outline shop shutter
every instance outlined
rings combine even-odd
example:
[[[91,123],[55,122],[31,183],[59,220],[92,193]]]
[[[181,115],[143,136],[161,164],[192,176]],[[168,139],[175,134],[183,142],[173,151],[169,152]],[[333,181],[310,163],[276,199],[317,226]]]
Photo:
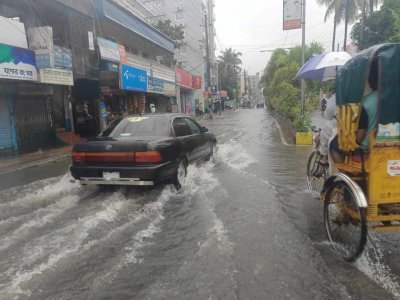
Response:
[[[0,97],[0,149],[9,148],[13,148],[11,129],[11,122],[8,108],[7,99],[3,97]]]

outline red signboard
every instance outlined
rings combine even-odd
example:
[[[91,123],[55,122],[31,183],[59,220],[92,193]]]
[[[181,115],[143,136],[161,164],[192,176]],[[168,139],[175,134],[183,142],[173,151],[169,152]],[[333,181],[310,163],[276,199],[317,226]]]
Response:
[[[178,67],[176,67],[176,80],[177,84],[188,88],[193,88],[192,76],[190,73],[185,70]]]
[[[193,86],[194,89],[201,89],[202,83],[202,77],[200,76],[192,76]]]
[[[219,91],[219,92],[220,95],[218,96],[223,97],[227,97],[227,91],[223,90],[221,91]]]

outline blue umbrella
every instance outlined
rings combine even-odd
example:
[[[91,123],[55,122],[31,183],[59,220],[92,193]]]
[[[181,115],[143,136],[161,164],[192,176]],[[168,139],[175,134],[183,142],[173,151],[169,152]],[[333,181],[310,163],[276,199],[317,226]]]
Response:
[[[344,65],[352,57],[349,53],[342,51],[337,52],[331,52],[326,54],[318,55],[314,56],[304,64],[298,73],[295,78],[296,80],[303,79],[310,79],[317,80],[322,82],[335,79],[338,68]]]

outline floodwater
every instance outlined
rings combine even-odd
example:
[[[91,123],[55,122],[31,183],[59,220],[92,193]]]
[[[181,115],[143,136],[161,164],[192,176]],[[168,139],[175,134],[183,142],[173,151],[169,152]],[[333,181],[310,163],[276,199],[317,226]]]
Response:
[[[353,264],[345,263],[330,247],[325,235],[323,224],[322,205],[310,196],[306,189],[305,167],[310,148],[283,145],[275,122],[264,109],[250,109],[226,113],[203,123],[218,137],[219,145],[216,163],[189,167],[187,181],[179,193],[170,185],[145,190],[128,188],[102,189],[71,184],[69,174],[40,180],[24,185],[3,190],[0,196],[0,299],[339,299],[400,299],[399,233],[371,234],[366,254]]]

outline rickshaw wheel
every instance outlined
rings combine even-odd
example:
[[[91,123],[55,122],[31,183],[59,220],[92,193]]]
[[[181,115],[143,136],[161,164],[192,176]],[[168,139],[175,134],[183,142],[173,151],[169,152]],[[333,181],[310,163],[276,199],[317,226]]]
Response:
[[[365,208],[361,208],[357,205],[353,191],[348,186],[342,182],[337,182],[328,190],[324,204],[324,219],[326,232],[329,240],[334,249],[337,250],[344,259],[349,262],[356,260],[360,256],[364,249],[366,243],[367,229],[366,215]]]
[[[320,156],[317,151],[313,151],[309,156],[306,173],[307,180],[307,184],[309,191],[313,197],[318,198],[323,187],[327,174],[327,169],[318,163]]]

